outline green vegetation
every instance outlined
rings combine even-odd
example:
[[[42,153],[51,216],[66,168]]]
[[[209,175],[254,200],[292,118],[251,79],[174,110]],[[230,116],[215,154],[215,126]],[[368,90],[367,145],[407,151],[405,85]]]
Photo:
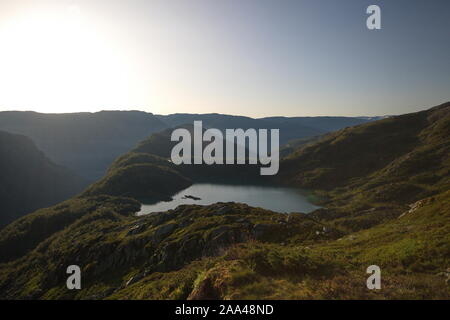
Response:
[[[107,176],[93,185],[84,192],[84,195],[97,195],[101,194],[133,197],[139,199],[150,199],[154,201],[163,200],[170,200],[170,195],[175,193],[191,185],[191,181],[176,171],[166,166],[157,165],[149,163],[138,163],[124,166],[114,170],[110,170]]]
[[[161,154],[153,153],[142,144],[135,150],[117,159],[104,178],[77,197],[50,208],[40,210],[16,221],[4,229],[0,237],[0,299],[43,299],[450,299],[450,174],[450,102],[423,112],[385,119],[332,133],[314,143],[304,144],[281,162],[279,182],[314,189],[324,207],[309,214],[296,213],[287,215],[236,203],[218,203],[207,206],[183,205],[173,210],[141,216],[133,215],[140,209],[135,197],[168,195],[185,183],[211,175],[224,176],[226,169],[175,167]],[[68,291],[65,286],[67,265],[78,264],[82,270],[82,290]],[[366,268],[371,265],[379,265],[382,271],[382,290],[368,290],[366,286]]]
[[[327,135],[314,144],[305,146],[287,157],[281,164],[278,179],[289,184],[312,189],[324,199],[329,199],[321,203],[328,208],[326,216],[332,212],[336,218],[345,217],[347,228],[351,224],[349,220],[353,220],[355,226],[351,230],[366,228],[390,219],[405,210],[413,202],[445,191],[450,188],[450,136],[449,132],[450,122],[450,107],[447,103],[426,111],[394,117],[346,129]]]

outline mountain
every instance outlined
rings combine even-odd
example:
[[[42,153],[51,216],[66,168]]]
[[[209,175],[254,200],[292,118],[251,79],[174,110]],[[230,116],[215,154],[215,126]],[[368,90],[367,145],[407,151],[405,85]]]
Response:
[[[373,120],[349,117],[274,117],[260,118],[256,119],[242,116],[235,116],[213,113],[215,114],[173,114],[165,116],[157,115],[158,118],[170,126],[174,127],[188,123],[192,124],[194,120],[202,120],[204,128],[216,128],[222,130],[229,128],[238,128],[247,129],[251,128],[260,129],[280,129],[280,146],[291,140],[310,137],[319,135],[340,129],[349,126],[365,123]]]
[[[135,111],[105,111],[93,113],[47,114],[32,112],[22,112],[8,111],[0,113],[0,129],[13,133],[22,134],[31,138],[36,144],[52,161],[69,168],[90,181],[94,181],[102,176],[110,164],[120,155],[126,152],[152,133],[168,127],[150,113]]]
[[[193,183],[203,181],[240,182],[261,181],[258,168],[251,165],[230,166],[226,165],[176,165],[171,162],[171,149],[179,142],[171,141],[172,128],[155,133],[137,145],[134,149],[120,157],[112,164],[103,178],[89,187],[83,194],[90,196],[106,194],[112,196],[123,196],[132,197],[150,203],[165,200],[170,200],[174,194],[188,187]],[[176,127],[187,129],[193,137],[193,124]],[[191,149],[195,141],[191,139]],[[209,143],[204,141],[203,146]],[[223,144],[225,149],[225,140]]]
[[[32,112],[5,111],[0,113],[0,130],[23,135],[30,137],[36,144],[51,160],[72,170],[79,175],[92,182],[102,177],[108,168],[116,158],[133,148],[140,142],[154,133],[170,128],[188,124],[192,125],[194,120],[203,120],[205,128],[211,127],[221,129],[232,128],[255,128],[280,129],[280,143],[284,144],[293,139],[305,138],[322,134],[348,126],[366,122],[370,120],[356,118],[334,117],[291,118],[280,117],[257,119],[247,117],[218,114],[176,114],[164,116],[138,111],[105,111],[90,113],[46,114]]]
[[[410,201],[418,196],[426,196],[434,194],[449,187],[450,135],[450,104],[446,103],[425,111],[388,118],[366,124],[344,129],[327,135],[315,143],[306,145],[284,159],[278,178],[295,185],[308,188],[328,190],[340,188],[363,191],[374,201],[394,200],[399,203]]]
[[[280,155],[279,153],[280,158],[285,158],[296,151],[302,146],[306,145],[307,144],[311,144],[321,139],[322,135],[318,135],[320,136],[315,136],[304,138],[294,139],[289,141],[280,148]]]
[[[318,116],[314,117],[271,117],[261,118],[261,120],[267,121],[276,124],[278,124],[283,127],[289,126],[293,129],[298,126],[302,126],[315,129],[320,131],[324,133],[338,130],[343,128],[357,125],[365,123],[372,121],[378,120],[382,117],[350,117],[328,116]],[[299,135],[295,138],[301,138]]]
[[[131,197],[149,203],[161,201],[168,201],[176,193],[188,187],[192,184],[192,180],[186,177],[165,159],[150,154],[140,153],[142,154],[132,153],[121,157],[115,162],[104,177],[92,185],[82,194],[86,196],[103,195],[122,196]]]
[[[305,145],[295,152],[287,156],[280,164],[280,171],[277,177],[278,181],[302,188],[312,189],[323,197],[323,205],[329,208],[319,216],[335,219],[335,223],[350,231],[355,231],[381,223],[396,216],[416,201],[447,191],[450,187],[450,103],[445,103],[428,110],[387,118],[366,124],[344,129],[326,135],[315,143]]]
[[[55,164],[46,157],[44,153],[39,150],[29,138],[23,136],[0,131],[0,173],[1,177],[0,192],[0,227],[27,213],[31,212],[39,208],[49,206],[66,199],[80,191],[85,184],[85,181],[67,169]]]
[[[122,175],[105,189],[92,186],[92,190],[52,207],[39,210],[17,220],[3,229],[0,235],[0,299],[449,299],[450,233],[450,187],[449,182],[450,102],[425,111],[388,118],[331,133],[305,144],[301,143],[282,160],[276,182],[310,189],[317,194],[323,207],[307,215],[302,213],[282,214],[233,202],[212,204],[207,206],[183,205],[175,209],[142,216],[134,215],[141,207],[134,194],[120,194],[127,190],[140,189],[142,181]],[[145,152],[131,152],[118,159],[110,168],[111,172],[137,164],[170,167],[165,158],[151,153],[151,144],[143,143]],[[66,290],[66,267],[73,264],[79,265],[82,273],[82,290]],[[382,290],[367,290],[367,266],[378,265],[382,271]],[[178,173],[190,180],[194,173],[177,168]],[[167,187],[156,179],[151,190]],[[118,194],[109,194],[110,188],[120,188]]]

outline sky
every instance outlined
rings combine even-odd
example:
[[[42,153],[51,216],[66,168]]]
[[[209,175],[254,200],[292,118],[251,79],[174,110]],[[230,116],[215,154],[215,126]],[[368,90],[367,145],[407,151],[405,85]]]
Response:
[[[367,116],[401,114],[421,110],[450,100],[450,0],[398,0],[394,1],[362,0],[129,0],[0,0],[0,110],[28,110],[50,113],[78,112],[106,110],[141,110],[159,114],[182,113],[223,113],[255,117],[274,116],[315,116],[320,115]],[[367,7],[373,3],[381,7],[381,30],[370,30],[366,27]]]

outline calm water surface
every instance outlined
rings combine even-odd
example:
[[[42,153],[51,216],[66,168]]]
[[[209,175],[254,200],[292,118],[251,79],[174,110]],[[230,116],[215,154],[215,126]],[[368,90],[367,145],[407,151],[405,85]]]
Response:
[[[206,205],[218,202],[236,202],[245,203],[251,206],[263,208],[279,212],[299,212],[308,213],[320,207],[312,204],[307,198],[304,192],[298,189],[286,187],[263,186],[249,185],[233,185],[221,184],[197,183],[183,190],[175,195],[171,201],[164,201],[153,204],[142,204],[141,210],[138,215],[167,210],[176,208],[178,205],[187,204],[193,204]],[[185,195],[195,196],[201,198],[201,200],[185,199]]]

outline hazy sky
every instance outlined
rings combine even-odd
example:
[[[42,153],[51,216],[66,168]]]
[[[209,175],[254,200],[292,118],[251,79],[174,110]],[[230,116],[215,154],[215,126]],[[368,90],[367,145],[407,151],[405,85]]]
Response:
[[[303,116],[308,115],[379,115],[412,112],[450,100],[450,0],[421,1],[333,0],[161,0],[58,0],[0,0],[0,110],[33,110],[43,112],[64,112],[135,109],[164,114],[179,112],[198,113],[214,112],[259,117],[271,115]],[[369,31],[366,27],[366,8],[371,4],[378,4],[382,11],[382,30]]]

